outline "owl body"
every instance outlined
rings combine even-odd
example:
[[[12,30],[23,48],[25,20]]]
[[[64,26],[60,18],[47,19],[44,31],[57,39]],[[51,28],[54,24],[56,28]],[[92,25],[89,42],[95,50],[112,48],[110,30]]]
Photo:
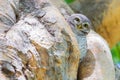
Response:
[[[85,34],[81,34],[80,31],[76,30],[78,29],[73,28],[72,29],[75,34],[75,36],[77,40],[80,52],[81,53],[80,57],[81,61],[85,56],[87,52],[87,42],[86,35]]]
[[[80,63],[86,55],[87,53],[87,41],[86,36],[90,31],[91,22],[90,21],[87,17],[81,14],[75,14],[71,15],[68,19],[68,21],[70,25],[72,30],[75,34],[79,47],[80,53],[81,53],[80,56],[80,60],[81,58]]]

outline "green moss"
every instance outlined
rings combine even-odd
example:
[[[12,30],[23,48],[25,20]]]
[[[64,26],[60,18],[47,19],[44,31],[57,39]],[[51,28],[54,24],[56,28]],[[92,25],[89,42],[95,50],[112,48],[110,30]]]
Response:
[[[65,2],[69,4],[70,3],[74,2],[76,0],[64,0]]]
[[[112,55],[113,59],[113,60],[115,64],[120,63],[120,42],[118,42],[111,50]]]

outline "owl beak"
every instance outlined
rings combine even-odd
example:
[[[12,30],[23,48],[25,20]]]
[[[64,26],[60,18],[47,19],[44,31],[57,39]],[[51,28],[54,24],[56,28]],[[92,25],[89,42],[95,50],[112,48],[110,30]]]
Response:
[[[83,33],[87,35],[90,31],[89,30],[86,30],[82,31]]]
[[[80,24],[81,25],[77,25],[77,29],[80,30],[82,29],[82,25]]]

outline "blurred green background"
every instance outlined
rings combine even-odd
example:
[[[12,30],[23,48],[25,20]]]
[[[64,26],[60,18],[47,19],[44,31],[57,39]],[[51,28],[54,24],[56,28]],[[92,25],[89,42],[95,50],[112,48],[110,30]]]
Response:
[[[74,2],[76,0],[65,0],[65,2],[69,4],[70,3]]]
[[[116,45],[111,48],[111,51],[114,63],[116,64],[120,64],[120,43],[119,41]]]

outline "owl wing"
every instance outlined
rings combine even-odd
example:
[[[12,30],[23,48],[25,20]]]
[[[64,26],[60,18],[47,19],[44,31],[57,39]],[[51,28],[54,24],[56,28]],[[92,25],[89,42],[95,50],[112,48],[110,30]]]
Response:
[[[87,50],[87,54],[86,55],[83,59],[81,63],[79,65],[78,71],[77,80],[81,80],[85,78],[90,76],[90,74],[91,76],[93,72],[95,67],[95,59],[93,53],[89,50]]]
[[[80,78],[81,76],[82,80],[115,80],[115,74],[114,67],[111,54],[110,50],[106,41],[99,35],[93,31],[91,30],[89,34],[87,35],[87,39],[88,51],[87,55],[85,59],[80,65],[79,67],[81,67],[80,71],[79,71],[80,73],[78,74]],[[90,74],[88,76],[88,73],[92,73]]]

